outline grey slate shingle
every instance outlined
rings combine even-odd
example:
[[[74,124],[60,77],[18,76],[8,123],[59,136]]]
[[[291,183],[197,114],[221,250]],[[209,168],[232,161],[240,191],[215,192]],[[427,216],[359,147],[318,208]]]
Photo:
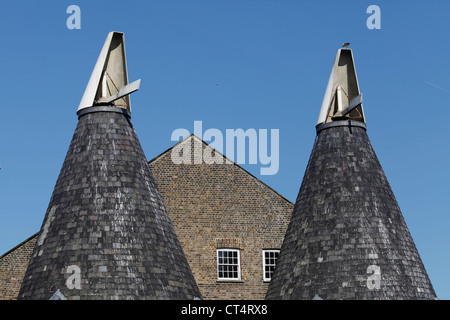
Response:
[[[370,142],[365,129],[361,127],[352,127],[348,126],[335,126],[318,132],[315,141],[275,270],[266,298],[271,299],[313,299],[318,296],[324,299],[435,299],[436,295],[390,186]],[[376,269],[380,271],[379,282],[373,281],[378,277]]]
[[[103,111],[83,114],[80,118],[53,192],[46,215],[19,294],[19,299],[49,299],[58,290],[69,299],[192,299],[201,295],[168,216],[144,154],[129,117],[124,113]],[[80,267],[81,289],[69,289],[65,282],[72,274],[66,270],[71,264]],[[116,107],[110,107],[109,111],[117,111]]]

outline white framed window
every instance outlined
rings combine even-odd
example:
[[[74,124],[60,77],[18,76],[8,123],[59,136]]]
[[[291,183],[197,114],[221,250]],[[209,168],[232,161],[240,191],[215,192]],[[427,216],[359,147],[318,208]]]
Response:
[[[241,281],[240,258],[240,249],[217,249],[217,263],[218,281]]]
[[[272,277],[275,267],[279,254],[280,250],[271,249],[269,250],[263,250],[262,255],[263,253],[263,281],[270,281]]]

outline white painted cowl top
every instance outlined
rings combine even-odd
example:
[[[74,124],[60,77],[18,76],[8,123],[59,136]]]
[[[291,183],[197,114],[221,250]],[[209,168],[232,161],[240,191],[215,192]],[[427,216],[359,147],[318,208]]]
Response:
[[[331,122],[337,120],[350,120],[359,121],[365,123],[365,120],[362,103],[362,95],[360,92],[354,62],[352,51],[351,49],[338,49],[324,97],[317,125]]]
[[[93,106],[100,105],[111,105],[131,111],[130,99],[129,94],[139,89],[141,79],[129,84],[128,79],[126,59],[125,49],[124,34],[120,32],[110,32],[107,37],[90,78],[87,86],[77,111]]]

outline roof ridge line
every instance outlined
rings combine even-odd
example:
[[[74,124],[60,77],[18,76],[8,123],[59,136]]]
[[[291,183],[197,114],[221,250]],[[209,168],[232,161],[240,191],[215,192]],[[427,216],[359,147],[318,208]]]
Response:
[[[38,231],[31,236],[21,242],[6,252],[4,254],[0,255],[0,259],[4,258],[6,256],[26,243],[39,234],[40,231]]]

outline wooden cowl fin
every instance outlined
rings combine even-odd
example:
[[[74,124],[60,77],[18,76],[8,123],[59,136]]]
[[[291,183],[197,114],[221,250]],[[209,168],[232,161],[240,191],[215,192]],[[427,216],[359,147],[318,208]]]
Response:
[[[334,299],[435,299],[436,295],[394,195],[369,139],[364,122],[350,119],[333,119],[324,117],[316,127],[317,134],[275,269],[265,299]],[[338,85],[343,84],[334,78],[330,83]],[[360,92],[349,90],[356,97]]]
[[[321,124],[328,123],[334,120],[342,120],[349,119],[364,123],[365,119],[362,104],[362,95],[360,92],[352,51],[351,49],[339,49],[336,55],[322,104],[317,125]]]
[[[78,111],[85,108],[98,105],[112,104],[117,107],[131,111],[130,99],[129,94],[139,89],[140,79],[130,84],[128,82],[127,65],[126,60],[124,34],[119,32],[110,32],[107,37],[91,76],[79,106]]]
[[[46,214],[19,292],[18,299],[46,300],[52,298],[73,300],[162,299],[197,299],[201,295],[167,212],[147,161],[131,121],[131,114],[128,110],[111,105],[96,105],[78,110],[78,122],[50,200]]]

